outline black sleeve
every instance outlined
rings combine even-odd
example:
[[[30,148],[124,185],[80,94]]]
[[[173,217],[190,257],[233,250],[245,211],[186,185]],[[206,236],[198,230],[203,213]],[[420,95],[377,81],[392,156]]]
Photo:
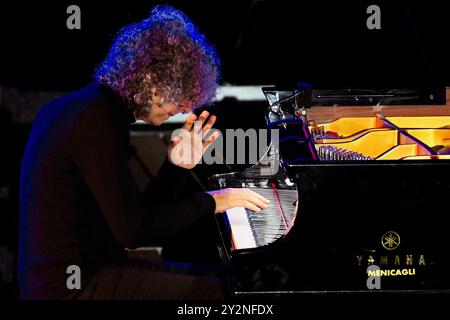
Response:
[[[143,203],[147,204],[157,199],[161,201],[177,201],[179,198],[185,186],[190,174],[190,170],[176,166],[169,161],[166,157],[156,176],[146,187],[141,196]]]
[[[178,182],[186,179],[188,171],[166,162],[161,169],[156,182],[161,181],[166,185],[160,189],[165,195],[161,197],[161,192],[153,193],[149,190],[157,190],[159,185],[153,185],[145,194],[146,200],[144,204],[128,166],[128,154],[129,142],[128,125],[122,112],[116,107],[101,104],[90,106],[82,112],[74,125],[69,147],[72,158],[84,179],[93,193],[115,237],[127,248],[134,248],[163,242],[192,223],[205,214],[212,214],[215,210],[215,201],[208,193],[201,193],[185,198],[174,201],[176,194],[170,195],[165,192],[170,192],[169,184]]]

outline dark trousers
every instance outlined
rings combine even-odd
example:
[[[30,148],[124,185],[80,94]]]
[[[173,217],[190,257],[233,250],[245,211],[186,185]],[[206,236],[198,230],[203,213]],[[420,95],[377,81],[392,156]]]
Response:
[[[82,289],[75,292],[67,298],[72,299],[99,299],[104,300],[108,299],[133,300],[157,300],[161,299],[168,300],[180,299],[185,300],[219,300],[224,299],[225,288],[224,273],[220,268],[184,263],[169,263],[161,261],[158,257],[152,257],[148,255],[136,254],[123,263],[106,266],[94,274],[82,284]]]

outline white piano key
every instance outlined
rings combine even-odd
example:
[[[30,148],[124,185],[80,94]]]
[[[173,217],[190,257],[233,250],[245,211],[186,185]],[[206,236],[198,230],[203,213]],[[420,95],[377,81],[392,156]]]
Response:
[[[242,249],[253,248],[257,247],[250,225],[245,208],[241,207],[236,207],[226,211],[228,220],[230,225],[233,243],[235,249]]]

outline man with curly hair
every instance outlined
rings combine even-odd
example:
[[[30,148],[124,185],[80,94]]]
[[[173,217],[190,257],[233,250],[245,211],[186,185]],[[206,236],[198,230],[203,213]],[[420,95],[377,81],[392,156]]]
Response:
[[[183,13],[167,6],[158,6],[153,9],[149,18],[120,30],[106,58],[96,71],[94,82],[81,90],[50,102],[39,110],[32,128],[22,162],[20,189],[20,237],[18,269],[21,297],[27,299],[52,299],[69,298],[92,299],[214,299],[223,297],[222,283],[219,279],[183,274],[168,266],[135,263],[128,258],[125,250],[162,243],[204,216],[224,211],[235,206],[241,206],[258,211],[267,206],[267,200],[252,191],[243,189],[229,189],[196,194],[188,197],[180,195],[191,169],[199,162],[204,152],[217,136],[212,135],[203,141],[200,148],[194,148],[194,122],[198,121],[204,137],[210,131],[216,119],[205,111],[198,116],[190,114],[183,126],[188,135],[175,137],[167,151],[167,157],[154,181],[140,195],[128,167],[129,124],[140,119],[157,126],[174,114],[188,112],[213,100],[219,79],[219,64],[215,50]],[[184,152],[193,152],[192,162],[185,163],[172,154],[175,147]],[[80,270],[81,283],[73,283],[72,270]]]

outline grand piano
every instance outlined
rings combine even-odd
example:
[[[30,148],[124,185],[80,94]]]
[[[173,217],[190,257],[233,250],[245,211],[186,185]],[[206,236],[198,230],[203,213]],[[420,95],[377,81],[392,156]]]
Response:
[[[216,174],[210,178],[210,188],[250,188],[271,200],[269,207],[258,213],[238,207],[216,216],[219,233],[219,251],[223,262],[229,269],[229,288],[232,296],[243,297],[339,292],[450,292],[450,256],[447,251],[450,244],[450,233],[448,224],[450,184],[450,115],[445,90],[348,90],[344,91],[312,90],[310,86],[303,85],[293,89],[265,87],[263,91],[268,103],[265,118],[267,129],[277,130],[277,137],[269,139],[267,150],[258,163],[241,171]]]

